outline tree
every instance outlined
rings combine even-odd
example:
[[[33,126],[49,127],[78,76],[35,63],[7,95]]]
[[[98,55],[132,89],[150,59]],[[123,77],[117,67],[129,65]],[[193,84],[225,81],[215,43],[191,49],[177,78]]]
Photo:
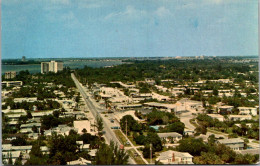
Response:
[[[216,154],[212,153],[201,152],[201,156],[197,157],[194,157],[194,163],[197,164],[201,164],[205,165],[206,164],[208,165],[215,164],[213,165],[218,164],[224,164],[224,163]]]
[[[111,145],[108,145],[104,143],[103,142],[98,150],[97,150],[95,159],[94,164],[97,165],[123,165],[127,164],[129,156],[127,154],[124,150],[118,148],[118,146],[111,141],[110,144]]]
[[[214,134],[213,134],[209,136],[208,139],[208,144],[211,146],[215,144],[216,139]]]
[[[140,135],[138,136],[134,139],[136,143],[136,144],[143,145],[144,145],[144,144],[146,141],[146,137],[144,135]]]
[[[180,122],[174,122],[172,123],[167,125],[166,127],[161,130],[161,132],[176,132],[180,134],[183,134],[185,126],[184,123]]]
[[[61,111],[54,111],[53,114],[54,117],[59,118],[60,112]]]
[[[34,125],[33,124],[32,130],[34,133],[38,133],[38,128]]]
[[[197,134],[204,134],[204,136],[207,132],[207,128],[203,125],[198,125],[195,130]]]
[[[18,136],[17,138],[11,141],[12,146],[23,146],[28,144],[25,137],[22,137]]]
[[[162,148],[162,143],[160,138],[157,133],[149,132],[147,135],[146,139],[146,143],[149,144],[151,143],[154,148],[154,151],[161,151],[163,147]]]
[[[126,121],[127,123],[127,129],[128,133],[131,131],[140,131],[141,129],[141,127],[135,119],[130,115],[127,115],[123,116],[120,120],[120,127],[124,133],[126,130]]]
[[[102,129],[103,131],[104,126],[103,128],[103,121],[101,117],[97,116],[96,119],[96,123],[97,121],[96,125],[98,132],[98,134],[101,140],[101,136],[103,135]]]
[[[88,131],[84,128],[83,127],[82,133],[86,134],[87,132]]]
[[[146,147],[143,148],[143,154],[144,158],[150,158],[150,145],[148,144],[144,146]],[[152,157],[154,157],[155,151],[155,150],[152,146]]]
[[[199,156],[201,152],[207,152],[208,150],[208,146],[205,144],[204,144],[202,139],[197,139],[190,137],[188,138],[186,138],[179,141],[179,146],[177,146],[177,149],[182,152],[187,152],[194,156]]]
[[[72,134],[67,136],[68,135],[62,136],[64,135],[57,135],[57,133],[52,133],[52,135],[49,141],[49,149],[50,153],[49,155],[51,159],[52,157],[52,164],[58,164],[62,165],[66,164],[67,161],[76,160],[77,158],[76,154],[79,152],[80,152],[79,146],[76,142],[77,138],[76,135]]]
[[[28,118],[28,116],[26,115],[21,115],[18,120],[18,123],[23,124],[25,124],[27,122]]]

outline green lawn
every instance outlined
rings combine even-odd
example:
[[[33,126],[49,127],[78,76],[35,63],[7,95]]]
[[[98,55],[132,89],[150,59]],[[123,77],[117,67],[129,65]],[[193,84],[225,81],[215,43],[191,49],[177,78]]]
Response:
[[[134,146],[138,146],[134,140],[133,141],[133,137],[128,137],[128,138],[132,143]]]
[[[127,140],[120,130],[114,130],[115,133],[117,137],[121,143],[122,144],[125,146],[129,146],[131,145],[126,145]]]
[[[145,163],[140,156],[135,156],[134,154],[136,153],[134,149],[129,149],[131,150],[127,150],[128,154],[135,160],[136,164],[143,165],[145,165]]]

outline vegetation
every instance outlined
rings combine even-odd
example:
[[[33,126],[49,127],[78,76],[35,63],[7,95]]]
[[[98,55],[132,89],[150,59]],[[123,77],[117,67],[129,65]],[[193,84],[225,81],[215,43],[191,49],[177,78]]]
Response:
[[[114,142],[110,142],[110,145],[104,144],[106,143],[101,144],[101,145],[97,152],[96,151],[96,155],[95,159],[94,164],[99,165],[126,165],[128,162],[129,155],[127,155],[125,151],[118,148],[118,147]]]

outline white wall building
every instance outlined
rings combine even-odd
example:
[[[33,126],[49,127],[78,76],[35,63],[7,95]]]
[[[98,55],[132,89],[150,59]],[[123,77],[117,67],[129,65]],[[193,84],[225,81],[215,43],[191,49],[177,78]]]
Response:
[[[184,152],[180,152],[171,150],[168,150],[168,151],[160,153],[159,157],[155,160],[159,161],[164,164],[193,164],[192,160],[193,158],[193,156],[188,153]]]
[[[251,115],[256,116],[257,114],[257,108],[251,107],[238,107],[239,113],[239,114],[244,115]]]
[[[51,62],[42,62],[41,65],[41,72],[42,74],[50,72],[58,73],[56,72],[61,71],[63,70],[63,62],[49,61]]]

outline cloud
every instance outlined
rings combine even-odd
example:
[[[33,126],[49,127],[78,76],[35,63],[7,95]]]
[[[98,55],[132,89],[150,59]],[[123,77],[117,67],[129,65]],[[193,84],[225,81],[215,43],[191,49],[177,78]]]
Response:
[[[51,0],[52,5],[53,4],[62,5],[69,5],[70,3],[70,1],[68,0]]]
[[[115,12],[108,14],[105,18],[105,20],[110,19],[123,17],[124,18],[139,18],[143,16],[147,15],[147,12],[143,10],[139,10],[135,8],[132,6],[127,6],[125,10],[126,11],[120,12],[116,12],[115,14]]]
[[[161,17],[169,15],[171,15],[171,14],[170,10],[165,8],[166,7],[162,7],[158,8],[155,12],[155,14]]]
[[[88,9],[93,8],[99,8],[102,6],[100,4],[96,3],[86,3],[88,4],[84,3],[79,3],[78,6],[79,9],[83,9],[84,8]]]
[[[69,13],[66,13],[61,16],[61,19],[64,20],[71,20],[76,19],[76,18],[73,12],[70,11]]]

